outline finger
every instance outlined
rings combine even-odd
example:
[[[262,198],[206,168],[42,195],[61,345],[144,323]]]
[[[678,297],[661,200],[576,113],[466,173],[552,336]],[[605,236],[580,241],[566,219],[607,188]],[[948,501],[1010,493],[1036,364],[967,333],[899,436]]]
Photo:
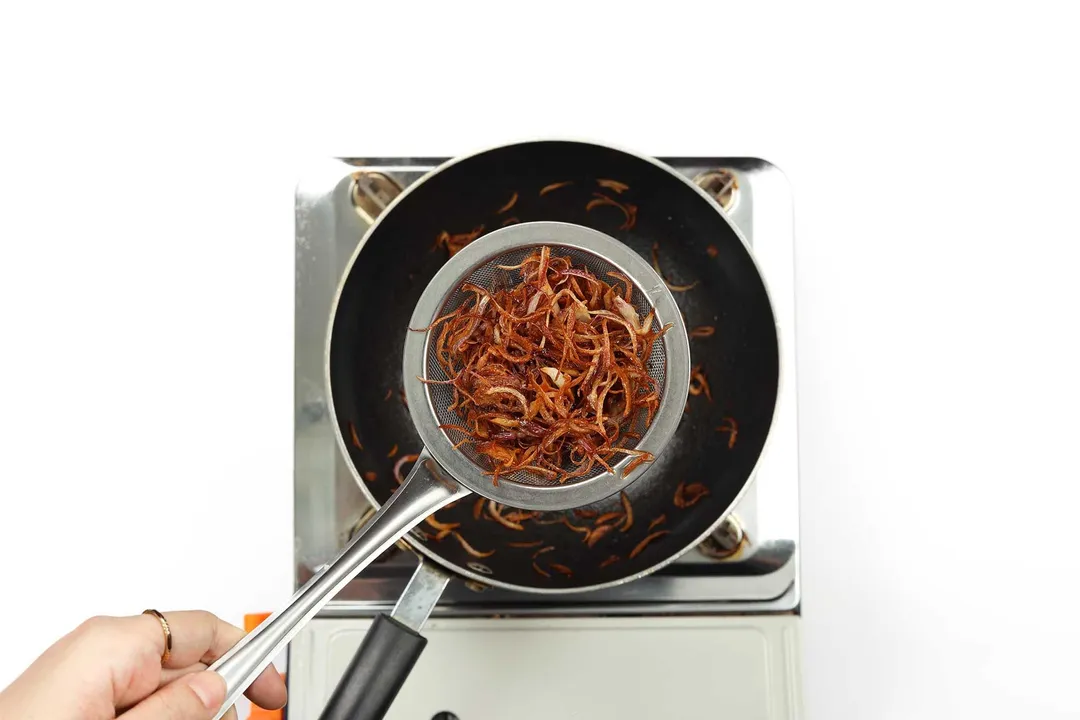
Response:
[[[220,708],[225,699],[226,689],[224,680],[214,672],[205,671],[186,676],[162,688],[120,716],[118,720],[210,720]]]
[[[172,642],[170,657],[165,666],[171,668],[184,668],[199,662],[211,664],[241,639],[245,633],[239,628],[227,623],[211,613],[203,611],[171,611],[163,613],[169,625]],[[163,653],[165,646],[165,641],[160,622],[151,615],[138,616],[147,630],[148,636],[154,638]]]
[[[235,706],[231,706],[225,714],[221,720],[237,720],[238,716]]]
[[[287,690],[284,682],[275,667],[271,663],[255,680],[244,694],[250,700],[257,705],[265,709],[280,709],[287,703]]]
[[[159,688],[169,684],[184,676],[206,670],[208,666],[203,663],[197,663],[187,668],[179,669],[163,669],[161,672],[161,679],[159,683]],[[236,720],[235,707],[223,717],[223,720]],[[254,704],[259,704],[256,700]],[[267,708],[270,709],[278,709],[276,708]]]
[[[197,663],[185,668],[180,669],[166,668],[162,669],[158,688],[162,687],[171,683],[184,676],[206,670],[208,666],[204,663]]]
[[[169,659],[164,666],[169,669],[184,669],[199,663],[209,666],[244,637],[244,631],[205,611],[171,611],[163,613],[169,625],[172,638],[172,647]],[[287,693],[284,683],[274,667],[270,666],[260,674],[245,693],[248,698],[263,708],[274,709],[281,708],[286,703]],[[142,615],[137,618],[147,634],[163,652],[165,643],[160,623],[154,616]]]

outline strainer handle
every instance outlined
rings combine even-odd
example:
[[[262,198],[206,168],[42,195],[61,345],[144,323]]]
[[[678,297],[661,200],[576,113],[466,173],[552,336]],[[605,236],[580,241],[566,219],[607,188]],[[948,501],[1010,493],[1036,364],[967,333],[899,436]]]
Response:
[[[368,565],[424,518],[449,503],[470,493],[450,478],[425,450],[420,455],[405,481],[336,559],[317,574],[295,593],[286,606],[277,612],[244,637],[209,668],[222,676],[226,684],[226,700],[213,720],[219,720],[258,676],[327,602]]]

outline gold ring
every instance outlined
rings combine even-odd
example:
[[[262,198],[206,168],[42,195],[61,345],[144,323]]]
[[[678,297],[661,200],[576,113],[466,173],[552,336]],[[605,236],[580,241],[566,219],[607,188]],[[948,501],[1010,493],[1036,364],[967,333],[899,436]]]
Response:
[[[160,612],[154,609],[143,610],[143,614],[152,615],[157,618],[163,630],[165,643],[165,648],[161,658],[162,666],[166,663],[170,657],[172,646],[172,634],[167,620]]]

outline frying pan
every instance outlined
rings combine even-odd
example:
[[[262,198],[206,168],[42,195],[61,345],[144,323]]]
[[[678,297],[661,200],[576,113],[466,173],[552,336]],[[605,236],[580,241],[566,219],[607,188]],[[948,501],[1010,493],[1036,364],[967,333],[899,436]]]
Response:
[[[450,536],[435,540],[436,529],[423,523],[411,532],[409,542],[426,559],[418,573],[430,573],[435,565],[454,575],[513,590],[549,594],[592,590],[632,581],[667,565],[709,535],[724,519],[747,486],[770,433],[780,378],[778,334],[767,289],[746,242],[710,197],[674,170],[652,159],[607,146],[572,141],[538,141],[503,146],[445,163],[408,188],[382,213],[360,243],[350,270],[343,279],[329,342],[329,377],[339,436],[354,476],[370,503],[380,507],[396,489],[395,468],[403,456],[423,449],[402,398],[402,353],[411,313],[423,290],[457,244],[515,222],[560,221],[594,228],[614,237],[653,263],[653,256],[674,294],[688,328],[714,328],[712,336],[691,337],[691,360],[704,376],[709,392],[689,396],[684,416],[669,446],[645,475],[625,490],[635,519],[628,529],[609,532],[590,547],[582,539],[594,516],[623,509],[619,495],[575,512],[550,513],[516,531],[494,521],[483,499],[469,498],[437,512],[438,523],[460,523],[457,531],[475,551],[495,554],[478,558]],[[322,718],[380,718],[424,646],[413,624],[379,617]],[[676,491],[698,482],[709,491],[689,507],[678,507]],[[425,601],[433,605],[444,584],[413,580],[418,587],[428,587]],[[668,532],[639,547],[655,531]],[[535,558],[538,548],[554,548]],[[555,564],[570,572],[552,571]],[[407,474],[407,462],[397,472]]]

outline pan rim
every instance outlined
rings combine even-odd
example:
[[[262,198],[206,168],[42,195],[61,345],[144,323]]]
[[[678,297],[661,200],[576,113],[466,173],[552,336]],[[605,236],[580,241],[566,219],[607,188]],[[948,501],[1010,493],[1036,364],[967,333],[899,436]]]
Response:
[[[668,566],[699,545],[723,523],[743,499],[756,478],[758,471],[774,440],[774,431],[781,399],[785,394],[785,371],[783,357],[783,337],[777,322],[776,308],[769,285],[750,244],[737,226],[729,220],[717,201],[690,180],[662,161],[610,143],[561,137],[543,137],[503,142],[453,157],[429,170],[395,197],[381,212],[361,238],[350,256],[338,281],[331,304],[325,337],[323,365],[328,407],[339,452],[344,459],[352,477],[367,501],[377,510],[383,506],[371,493],[351,458],[336,412],[331,374],[330,356],[335,325],[342,292],[362,251],[380,225],[404,199],[430,179],[454,166],[483,155],[511,147],[549,143],[559,143],[590,146],[619,153],[654,166],[681,182],[712,207],[741,243],[763,289],[772,319],[776,345],[777,374],[776,389],[764,442],[742,486],[726,509],[700,534],[683,547],[651,566],[630,575],[600,583],[570,587],[544,588],[508,583],[473,571],[449,561],[425,544],[411,541],[411,533],[405,536],[411,549],[459,576],[499,589],[546,595],[567,595],[617,587],[650,575]]]

